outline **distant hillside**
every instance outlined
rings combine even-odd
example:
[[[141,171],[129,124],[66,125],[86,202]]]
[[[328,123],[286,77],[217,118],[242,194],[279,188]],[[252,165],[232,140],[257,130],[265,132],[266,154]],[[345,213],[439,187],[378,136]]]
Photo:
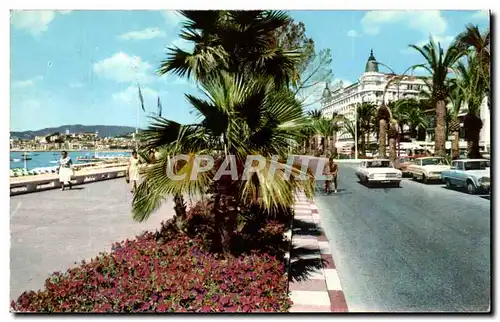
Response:
[[[37,136],[45,136],[57,132],[64,134],[68,129],[70,133],[89,132],[98,132],[99,137],[114,137],[123,135],[131,133],[135,131],[135,127],[123,126],[92,125],[65,125],[58,127],[50,128],[46,128],[39,130],[31,131],[11,131],[10,133],[11,137],[16,137],[20,139],[31,139]]]

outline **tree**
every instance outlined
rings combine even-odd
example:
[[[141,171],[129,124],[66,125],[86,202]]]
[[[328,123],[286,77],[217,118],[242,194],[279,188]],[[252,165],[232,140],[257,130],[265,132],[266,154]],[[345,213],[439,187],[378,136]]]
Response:
[[[239,205],[253,205],[270,212],[277,211],[293,205],[295,192],[303,188],[307,196],[311,196],[313,189],[312,180],[294,180],[301,173],[300,167],[291,167],[285,164],[272,175],[268,172],[273,155],[285,156],[289,142],[294,141],[300,135],[300,131],[308,122],[299,103],[288,89],[278,88],[274,82],[251,78],[246,74],[236,74],[221,72],[220,77],[212,77],[201,84],[207,99],[201,99],[187,94],[186,98],[200,116],[200,123],[184,125],[166,119],[155,117],[155,122],[144,133],[147,139],[147,148],[158,148],[161,152],[161,157],[145,173],[145,180],[139,187],[133,201],[134,220],[143,221],[158,207],[166,195],[205,194],[209,188],[212,193],[213,211],[218,233],[217,250],[227,254],[231,251],[232,235],[236,228]],[[227,168],[223,163],[225,154],[234,155],[239,175],[244,166],[248,155],[260,155],[266,158],[266,167],[254,173],[246,180],[232,180],[230,176],[222,176],[220,180],[214,180],[216,171],[222,167]],[[196,155],[211,155],[216,157],[214,170],[199,174],[194,181],[189,179]],[[189,174],[182,181],[172,180],[167,174],[166,168],[171,162],[176,174]],[[172,161],[170,156],[184,154],[189,156],[188,161]],[[291,180],[286,180],[285,171],[292,171]]]
[[[314,120],[313,125],[316,134],[320,135],[326,140],[330,140],[330,150],[329,155],[334,156],[337,154],[335,145],[337,133],[340,129],[338,123],[347,121],[343,116],[338,114],[334,113],[331,119],[324,117]]]
[[[458,62],[456,68],[458,76],[457,86],[460,94],[467,105],[467,113],[464,117],[464,127],[465,137],[468,147],[468,158],[480,158],[481,156],[479,149],[479,139],[480,133],[483,123],[480,117],[480,108],[483,101],[487,94],[489,85],[485,81],[485,79],[482,74],[480,57],[476,53],[472,52],[467,55],[467,65],[461,61]]]
[[[439,156],[446,156],[446,100],[449,95],[446,86],[446,79],[450,70],[462,55],[462,53],[457,46],[455,42],[451,43],[445,53],[439,42],[436,44],[431,36],[429,43],[421,47],[414,45],[409,46],[418,51],[424,58],[426,63],[416,65],[411,68],[423,68],[432,75],[432,85],[427,86],[432,89],[432,100],[435,106],[436,121],[435,128],[435,153]]]
[[[319,53],[314,53],[308,62],[305,69],[300,74],[300,78],[296,85],[293,88],[294,92],[305,107],[313,105],[319,102],[321,98],[323,87],[318,85],[330,82],[333,76],[333,73],[330,66],[332,61],[331,53],[330,49],[324,49],[319,51]]]
[[[491,61],[490,52],[491,40],[489,28],[481,33],[478,26],[470,24],[466,26],[466,30],[461,33],[457,36],[457,44],[458,48],[464,51],[471,49],[475,52],[478,61],[477,65],[480,71],[480,76],[487,85],[486,90],[488,94],[488,107],[490,107],[490,100],[491,66]]]
[[[452,149],[452,159],[454,160],[459,158],[459,149],[460,129],[461,125],[460,124],[459,113],[462,107],[464,101],[462,96],[461,89],[458,84],[458,80],[456,78],[449,80],[449,92],[451,103],[451,105],[448,111],[449,119],[448,128],[449,132],[453,133]]]
[[[391,119],[391,115],[390,111],[386,105],[383,105],[378,108],[377,113],[377,118],[379,125],[378,127],[379,131],[379,153],[378,151],[379,158],[385,158],[386,156],[386,148],[387,136],[388,124]]]
[[[330,49],[323,49],[316,53],[314,41],[306,35],[306,29],[303,22],[296,22],[291,18],[287,23],[276,30],[274,34],[275,40],[275,44],[279,47],[286,49],[299,49],[302,54],[298,60],[297,65],[297,76],[292,85],[292,89],[305,107],[316,104],[321,98],[317,96],[323,89],[317,85],[330,82],[333,76],[331,68],[332,57]]]
[[[277,87],[290,85],[299,78],[298,65],[302,55],[298,49],[285,49],[273,44],[274,34],[276,30],[290,22],[290,18],[285,12],[268,10],[242,11],[227,11],[223,10],[205,11],[192,11],[186,10],[180,12],[186,19],[179,37],[194,44],[193,52],[188,52],[176,47],[168,47],[167,58],[162,62],[158,71],[160,75],[172,73],[182,77],[192,77],[202,82],[218,75],[221,70],[233,73],[244,73],[258,75],[262,78],[274,80]]]
[[[366,146],[369,142],[369,137],[374,129],[376,121],[376,107],[374,104],[365,102],[356,106],[357,110],[358,126],[358,134],[361,138],[361,150],[364,156],[366,154]]]

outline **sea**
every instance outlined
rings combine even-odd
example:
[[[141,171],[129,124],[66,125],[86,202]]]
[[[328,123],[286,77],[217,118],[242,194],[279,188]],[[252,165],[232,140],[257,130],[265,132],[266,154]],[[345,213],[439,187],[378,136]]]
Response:
[[[61,152],[51,151],[37,151],[33,152],[27,152],[31,160],[24,161],[21,156],[26,152],[10,152],[10,169],[21,168],[25,168],[25,161],[27,170],[31,170],[36,168],[51,167],[58,166],[57,162],[61,156]],[[69,151],[68,154],[72,159],[74,164],[79,164],[76,159],[79,157],[94,157],[94,152],[88,151]],[[98,152],[96,156],[125,156],[130,157],[131,153],[129,152]]]

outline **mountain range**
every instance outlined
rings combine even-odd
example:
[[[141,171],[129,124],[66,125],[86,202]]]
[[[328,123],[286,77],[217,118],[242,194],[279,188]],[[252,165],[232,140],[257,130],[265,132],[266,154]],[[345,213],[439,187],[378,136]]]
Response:
[[[82,133],[80,132],[94,133],[97,131],[99,137],[113,137],[126,135],[135,132],[135,127],[123,126],[95,125],[84,125],[79,124],[75,125],[65,125],[57,127],[46,128],[38,130],[18,131],[10,131],[11,138],[15,137],[19,139],[32,139],[36,136],[46,136],[57,132],[63,134],[65,134],[68,129],[70,133]]]

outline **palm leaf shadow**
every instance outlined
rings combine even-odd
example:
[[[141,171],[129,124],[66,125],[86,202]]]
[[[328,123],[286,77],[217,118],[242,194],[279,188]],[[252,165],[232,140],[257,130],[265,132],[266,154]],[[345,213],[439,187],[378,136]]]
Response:
[[[320,257],[320,250],[306,247],[297,247],[292,245],[290,265],[289,272],[289,280],[294,282],[307,280],[312,272],[320,269],[326,267],[326,260]]]
[[[294,219],[293,224],[293,235],[306,236],[319,236],[321,233],[321,231],[317,225],[313,223],[304,221],[299,219]]]

